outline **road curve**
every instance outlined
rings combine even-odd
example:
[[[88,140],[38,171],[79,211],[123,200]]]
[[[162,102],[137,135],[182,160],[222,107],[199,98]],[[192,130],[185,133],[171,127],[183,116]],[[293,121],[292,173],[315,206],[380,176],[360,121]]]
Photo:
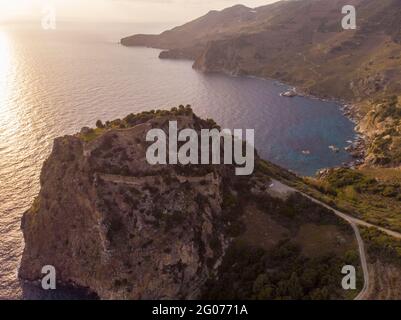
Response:
[[[401,233],[377,226],[364,221],[353,217],[349,215],[339,211],[331,207],[325,203],[312,197],[307,194],[300,191],[294,188],[284,184],[276,180],[273,179],[269,189],[278,194],[289,193],[299,193],[313,202],[322,206],[334,212],[337,216],[346,221],[350,224],[354,231],[358,245],[359,249],[359,253],[363,272],[364,281],[364,285],[361,291],[354,300],[364,300],[367,293],[369,289],[369,274],[366,253],[365,246],[359,230],[358,226],[372,227],[377,229],[389,235],[398,239],[401,239]]]
[[[298,191],[298,192],[312,201],[332,211],[339,217],[349,223],[354,231],[358,245],[361,264],[362,270],[363,270],[364,284],[362,289],[355,299],[356,300],[364,300],[364,298],[369,289],[369,274],[366,253],[365,246],[359,230],[358,225],[355,220],[351,217],[341,212],[314,198],[308,195]]]

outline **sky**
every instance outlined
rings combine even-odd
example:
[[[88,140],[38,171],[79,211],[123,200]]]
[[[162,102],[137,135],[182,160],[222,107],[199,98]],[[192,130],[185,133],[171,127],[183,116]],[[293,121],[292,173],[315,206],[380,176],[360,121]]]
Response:
[[[58,19],[64,21],[84,21],[97,22],[95,21],[146,23],[159,22],[185,22],[198,17],[206,13],[210,10],[219,10],[240,3],[250,7],[255,7],[278,1],[276,0],[0,0],[0,22],[10,22],[32,20],[40,19],[44,15],[43,10],[49,7],[54,8]]]

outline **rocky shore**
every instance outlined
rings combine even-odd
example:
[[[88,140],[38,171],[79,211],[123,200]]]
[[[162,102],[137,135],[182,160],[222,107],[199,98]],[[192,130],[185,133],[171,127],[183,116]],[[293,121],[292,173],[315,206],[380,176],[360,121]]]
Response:
[[[365,159],[367,154],[368,139],[363,133],[359,131],[358,126],[359,122],[361,121],[362,117],[358,109],[355,105],[343,104],[341,110],[346,117],[352,121],[355,125],[355,130],[357,131],[357,135],[353,141],[349,141],[350,145],[344,149],[351,154],[354,159],[353,161],[343,164],[347,167],[354,168],[359,166],[365,163]]]

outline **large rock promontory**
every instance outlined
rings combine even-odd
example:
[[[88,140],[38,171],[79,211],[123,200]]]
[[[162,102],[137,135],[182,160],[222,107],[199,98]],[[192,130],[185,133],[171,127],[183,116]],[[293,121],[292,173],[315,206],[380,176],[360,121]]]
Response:
[[[176,166],[149,165],[145,158],[147,144],[145,139],[147,131],[152,127],[167,127],[170,116],[153,117],[147,121],[146,115],[141,119],[129,118],[133,127],[123,128],[99,129],[79,135],[62,137],[55,140],[52,153],[44,165],[41,175],[41,190],[32,208],[25,213],[22,222],[22,228],[26,244],[21,264],[20,275],[23,279],[36,280],[42,278],[41,267],[52,264],[57,270],[57,280],[87,288],[106,299],[124,298],[137,299],[153,299],[194,298],[220,258],[227,241],[224,230],[222,214],[222,204],[224,184],[231,175],[230,168],[223,166],[202,166],[195,168]],[[191,113],[175,117],[181,127],[198,127],[206,124]]]
[[[83,288],[103,299],[277,299],[336,299],[347,298],[341,288],[341,267],[346,264],[358,265],[358,255],[351,227],[337,218],[333,212],[310,201],[274,179],[295,183],[302,183],[296,176],[255,156],[255,172],[250,176],[235,176],[235,165],[150,165],[145,158],[147,148],[150,144],[145,138],[149,128],[160,128],[167,133],[170,121],[177,121],[179,129],[192,128],[196,130],[218,128],[213,120],[201,120],[188,108],[182,106],[168,111],[154,111],[128,115],[125,119],[103,123],[98,121],[96,129],[84,128],[79,134],[57,138],[50,156],[44,164],[40,178],[41,190],[33,205],[23,216],[22,223],[25,245],[19,274],[21,279],[36,282],[42,279],[42,266],[55,266],[57,283]],[[305,280],[310,278],[312,271],[312,276],[323,280],[311,285]]]

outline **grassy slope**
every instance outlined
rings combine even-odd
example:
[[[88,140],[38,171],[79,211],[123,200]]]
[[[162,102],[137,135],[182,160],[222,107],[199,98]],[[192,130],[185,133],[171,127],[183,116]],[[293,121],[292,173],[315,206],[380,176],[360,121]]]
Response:
[[[369,168],[365,168],[360,170],[342,169],[337,169],[331,170],[323,177],[319,179],[305,178],[305,181],[312,187],[309,191],[315,196],[329,203],[354,216],[373,224],[397,231],[401,231],[401,181],[399,173],[399,169]]]
[[[381,300],[386,299],[401,299],[401,241],[393,238],[373,228],[361,228],[361,235],[364,240],[367,250],[370,267],[370,282],[371,286],[368,294],[367,299]]]
[[[328,210],[299,195],[292,195],[285,199],[274,198],[263,192],[257,195],[249,191],[255,184],[251,182],[251,186],[242,188],[235,201],[229,201],[232,207],[225,210],[242,211],[242,228],[229,248],[218,271],[216,278],[210,279],[203,293],[203,298],[208,299],[345,299],[353,299],[359,291],[346,291],[341,288],[341,270],[344,265],[350,265],[359,266],[359,257],[356,242],[351,227]],[[258,171],[255,176],[266,175],[266,171]],[[358,288],[362,288],[362,279],[358,278]]]

